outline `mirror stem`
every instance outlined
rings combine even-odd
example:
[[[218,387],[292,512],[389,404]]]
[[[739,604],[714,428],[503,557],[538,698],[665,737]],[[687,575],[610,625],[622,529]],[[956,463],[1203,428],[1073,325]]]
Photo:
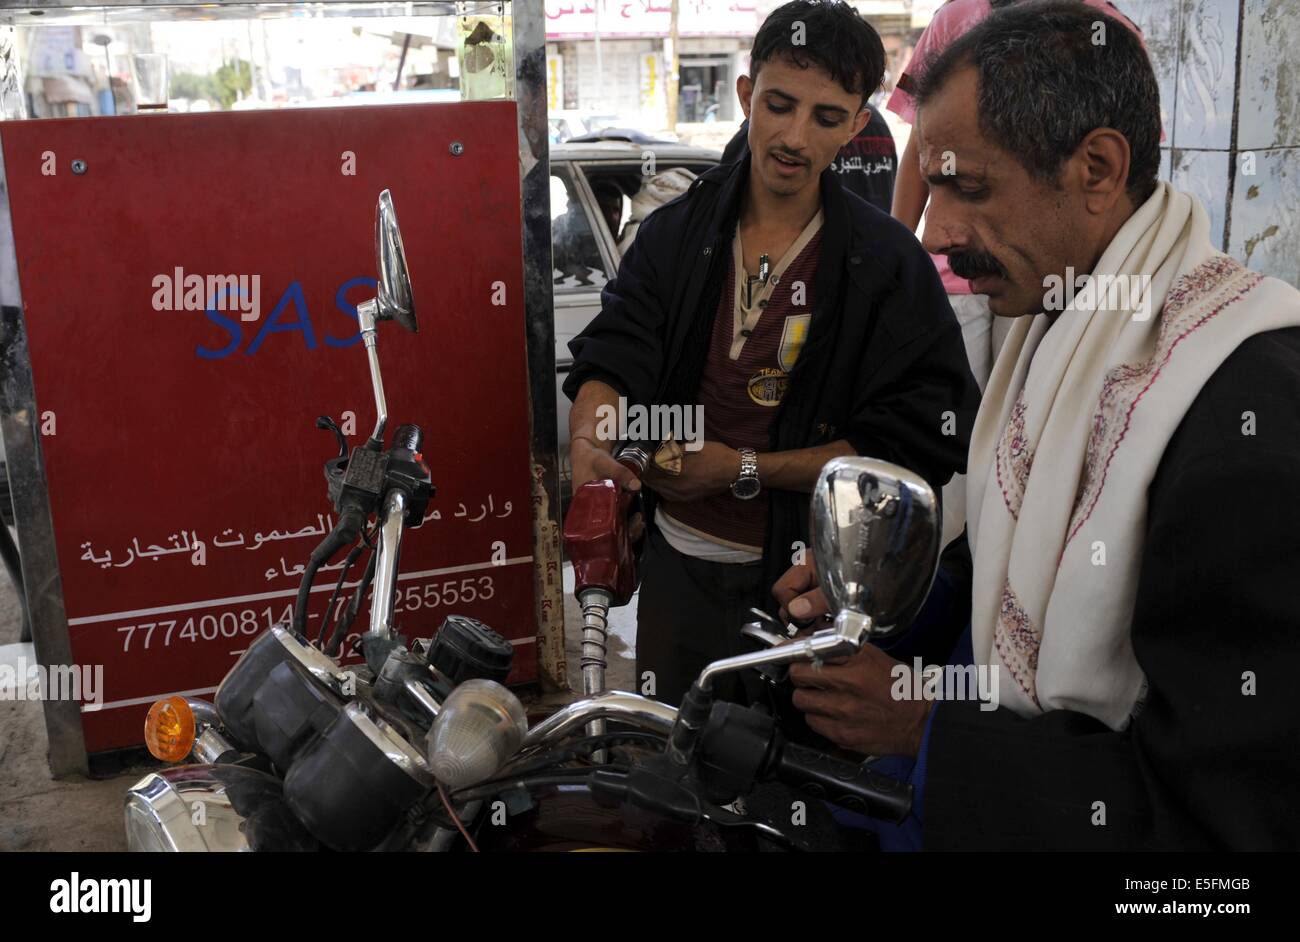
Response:
[[[667,754],[677,768],[684,769],[689,766],[698,734],[707,720],[714,696],[714,681],[718,676],[749,668],[790,663],[827,660],[854,654],[864,646],[872,635],[873,623],[869,615],[842,609],[837,616],[834,625],[797,640],[792,640],[770,648],[738,655],[712,662],[706,666],[692,686],[679,709],[666,749]]]
[[[792,640],[774,647],[745,653],[712,662],[704,668],[695,683],[702,690],[711,692],[716,676],[752,667],[786,664],[798,661],[825,660],[857,653],[872,634],[872,623],[870,617],[843,609],[838,615],[833,626],[797,640]]]
[[[377,413],[377,422],[371,438],[381,449],[387,420],[387,411],[380,366],[377,353],[376,336],[376,317],[378,309],[377,299],[370,299],[358,305],[357,311],[363,342],[366,347]]]

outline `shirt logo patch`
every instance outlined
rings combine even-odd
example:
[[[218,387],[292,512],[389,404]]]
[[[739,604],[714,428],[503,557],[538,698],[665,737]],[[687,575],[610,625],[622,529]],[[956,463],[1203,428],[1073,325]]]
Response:
[[[788,373],[792,370],[802,350],[808,333],[811,314],[789,315],[785,321],[778,353],[778,361],[782,370]]]
[[[785,394],[788,384],[788,376],[783,371],[771,368],[762,368],[749,379],[747,386],[747,391],[752,401],[760,406],[773,407],[779,405]]]

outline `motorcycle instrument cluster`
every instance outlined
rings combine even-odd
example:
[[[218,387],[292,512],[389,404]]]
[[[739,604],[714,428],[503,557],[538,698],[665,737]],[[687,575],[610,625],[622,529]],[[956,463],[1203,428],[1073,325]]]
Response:
[[[215,704],[227,730],[238,747],[250,751],[264,749],[258,729],[274,736],[288,722],[287,718],[264,716],[259,723],[257,697],[277,669],[284,665],[296,666],[299,670],[280,674],[275,682],[277,690],[266,694],[261,706],[263,713],[287,699],[296,699],[302,709],[310,699],[324,700],[326,694],[333,694],[338,709],[341,705],[338,677],[340,670],[336,664],[285,626],[275,626],[254,641],[223,680],[215,693]],[[289,691],[290,686],[298,688],[298,694]]]
[[[425,760],[396,729],[361,703],[354,701],[340,711],[326,730],[305,749],[284,778],[284,793],[290,808],[313,834],[333,849],[343,851],[363,851],[375,847],[396,827],[405,813],[434,786],[434,778]]]
[[[479,678],[504,683],[509,673],[513,658],[513,645],[499,634],[481,622],[461,615],[449,615],[430,644],[427,655],[428,661],[453,688],[468,679]]]

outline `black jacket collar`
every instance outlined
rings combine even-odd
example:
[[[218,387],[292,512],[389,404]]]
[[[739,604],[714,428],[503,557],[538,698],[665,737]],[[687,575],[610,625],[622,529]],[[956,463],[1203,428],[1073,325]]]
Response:
[[[895,290],[898,286],[893,276],[877,262],[872,246],[874,233],[870,231],[870,215],[879,211],[863,202],[858,206],[851,206],[854,194],[845,194],[837,175],[827,167],[820,176],[823,218],[823,244],[817,287],[821,298],[831,297],[838,288],[839,276],[847,260],[850,275],[863,293],[870,297],[882,291]],[[735,232],[749,179],[752,156],[747,148],[743,157],[730,164],[721,164],[705,172],[692,185],[692,190],[708,185],[718,187],[716,201],[708,218],[704,244],[725,252]]]
[[[748,185],[752,156],[747,150],[743,157],[732,164],[719,165],[707,171],[692,185],[692,189],[708,184],[720,186],[716,207],[711,219],[707,237],[710,243],[733,236]],[[821,194],[825,232],[849,233],[852,227],[847,204],[838,176],[827,167],[820,175]]]

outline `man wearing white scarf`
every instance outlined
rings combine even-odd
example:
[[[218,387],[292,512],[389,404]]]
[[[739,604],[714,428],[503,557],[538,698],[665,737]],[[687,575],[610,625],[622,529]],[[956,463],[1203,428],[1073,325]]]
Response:
[[[933,193],[925,246],[983,271],[971,287],[990,296],[993,313],[1016,318],[990,378],[975,426],[968,465],[968,535],[973,567],[967,658],[997,677],[998,703],[899,701],[890,694],[895,659],[876,648],[825,669],[794,668],[795,700],[813,729],[848,750],[913,758],[924,846],[935,848],[1300,848],[1295,782],[1300,772],[1300,687],[1289,672],[1300,656],[1300,605],[1288,595],[1300,561],[1300,291],[1253,272],[1213,248],[1207,213],[1196,199],[1154,179],[1159,131],[1158,91],[1145,53],[1123,27],[1072,1],[1048,0],[995,14],[932,63],[920,93],[921,166]],[[792,616],[807,614],[807,575],[791,571],[776,590]],[[941,635],[926,653],[946,659],[954,635]]]

